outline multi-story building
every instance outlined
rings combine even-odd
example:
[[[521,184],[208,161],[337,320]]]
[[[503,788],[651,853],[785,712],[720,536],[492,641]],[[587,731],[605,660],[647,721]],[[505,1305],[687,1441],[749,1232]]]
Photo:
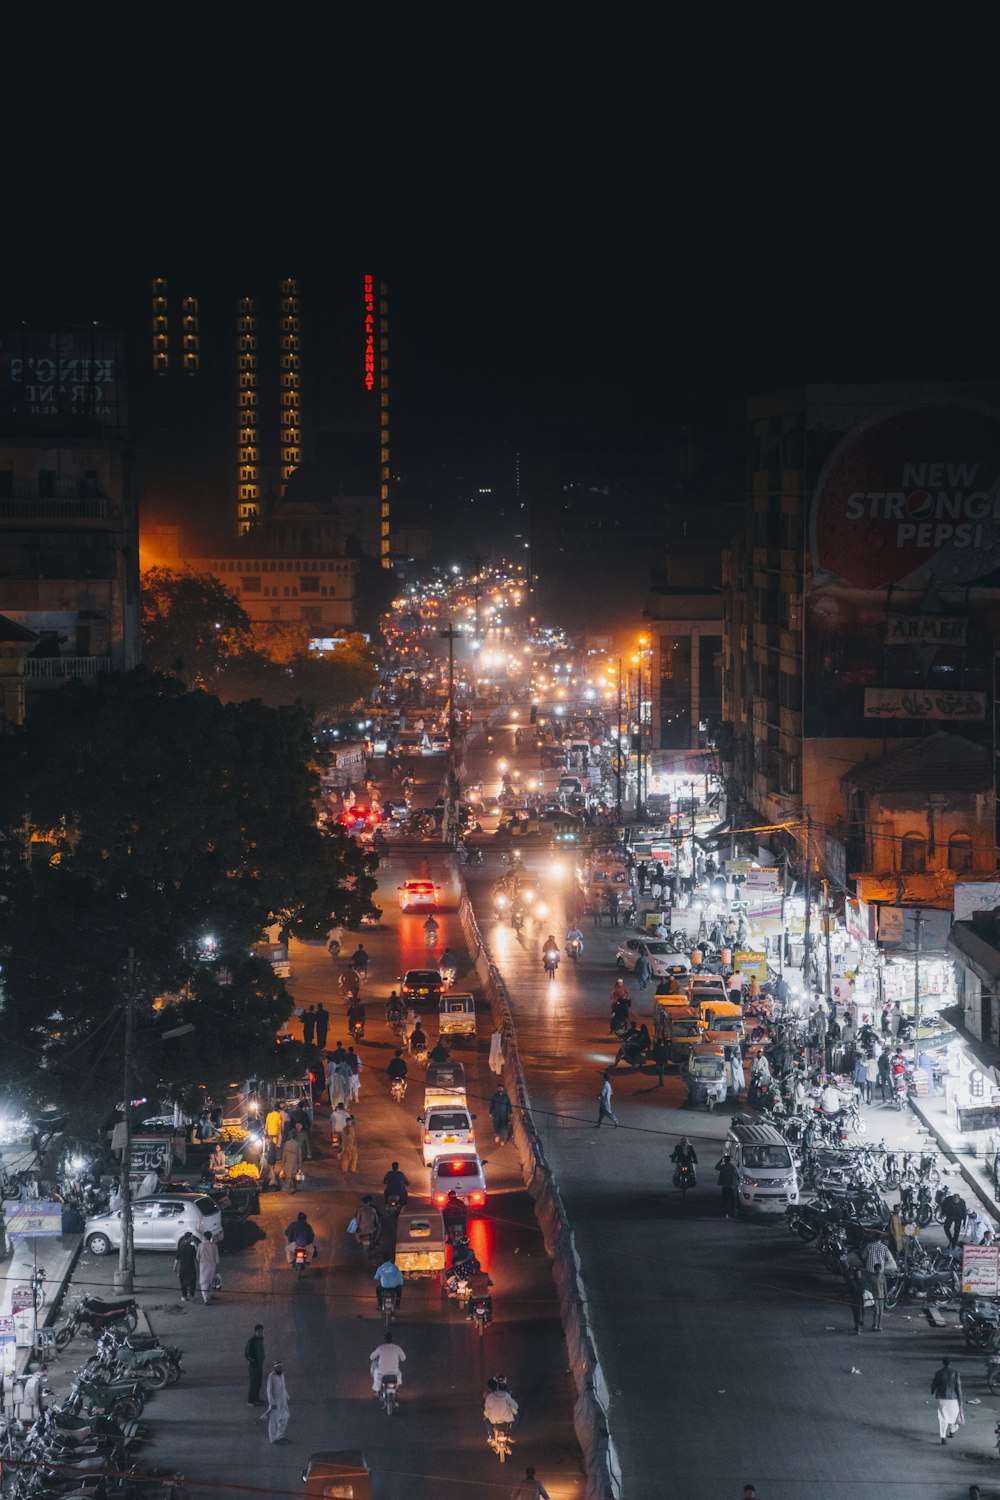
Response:
[[[387,283],[375,273],[361,271],[345,279],[326,273],[206,284],[182,273],[152,276],[149,285],[148,337],[136,396],[150,514],[156,521],[178,523],[198,535],[201,549],[218,550],[224,534],[248,535],[285,502],[313,505],[327,513],[341,542],[389,568],[392,554],[391,513],[389,314]]]
[[[821,861],[833,872],[846,867],[845,779],[860,762],[883,755],[897,742],[947,728],[983,745],[993,746],[994,651],[1000,616],[1000,387],[946,385],[816,386],[755,398],[748,406],[749,488],[745,527],[726,556],[724,594],[724,715],[732,737],[731,779],[744,811],[765,824],[809,816],[815,825]]]
[[[125,372],[121,339],[115,330],[95,325],[83,328],[40,329],[22,326],[5,335],[0,346],[0,613],[17,629],[6,628],[8,664],[18,653],[30,710],[30,692],[79,676],[132,668],[139,662],[138,500],[127,430]],[[25,632],[33,643],[24,655]]]

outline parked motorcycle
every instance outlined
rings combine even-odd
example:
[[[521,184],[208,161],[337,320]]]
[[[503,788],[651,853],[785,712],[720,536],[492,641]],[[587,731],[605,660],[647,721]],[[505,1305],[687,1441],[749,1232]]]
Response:
[[[113,1325],[124,1324],[130,1331],[134,1331],[138,1322],[138,1308],[134,1299],[120,1299],[109,1303],[94,1297],[84,1297],[79,1299],[71,1313],[68,1322],[55,1332],[56,1349],[63,1350],[82,1327],[94,1337]]]
[[[898,1274],[887,1277],[886,1306],[892,1308],[901,1300],[917,1300],[929,1302],[942,1302],[956,1298],[960,1289],[960,1279],[957,1267],[926,1269],[908,1267]]]

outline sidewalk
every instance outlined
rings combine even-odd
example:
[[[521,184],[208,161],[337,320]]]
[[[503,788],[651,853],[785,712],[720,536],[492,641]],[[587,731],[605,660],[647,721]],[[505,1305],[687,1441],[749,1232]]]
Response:
[[[46,1326],[65,1289],[81,1248],[82,1236],[76,1234],[50,1238],[14,1239],[12,1254],[0,1260],[0,1318],[9,1318],[15,1290],[30,1292],[31,1274],[36,1265],[45,1271],[45,1302],[38,1312],[38,1328]],[[19,1330],[14,1367],[16,1374],[24,1373],[28,1367],[32,1351],[30,1345],[19,1343],[22,1335]],[[31,1330],[30,1313],[22,1326]]]

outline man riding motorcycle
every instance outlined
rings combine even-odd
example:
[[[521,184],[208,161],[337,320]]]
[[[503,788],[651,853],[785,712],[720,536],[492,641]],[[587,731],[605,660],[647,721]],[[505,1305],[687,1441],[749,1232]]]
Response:
[[[436,946],[439,934],[439,927],[437,921],[433,916],[429,916],[424,922],[423,927],[426,943],[429,948],[433,948]]]
[[[560,951],[553,934],[549,934],[543,946],[543,966],[546,971],[555,970],[560,960]]]
[[[315,1244],[315,1234],[308,1222],[306,1213],[300,1211],[296,1220],[291,1222],[286,1228],[285,1232],[286,1246],[286,1260],[288,1264],[293,1264],[297,1249],[305,1249],[312,1245],[312,1259],[318,1255],[318,1249]]]
[[[390,1170],[383,1177],[384,1191],[384,1198],[387,1204],[392,1196],[399,1201],[402,1208],[408,1200],[408,1190],[409,1184],[406,1175],[400,1170],[398,1161],[392,1161]]]
[[[376,1285],[376,1295],[379,1311],[384,1311],[384,1292],[389,1291],[395,1292],[395,1304],[398,1309],[401,1304],[401,1294],[404,1281],[403,1271],[392,1260],[386,1260],[377,1269],[374,1274],[373,1279]]]
[[[519,1409],[518,1404],[507,1388],[503,1377],[494,1377],[489,1380],[483,1408],[484,1423],[490,1431],[497,1425],[513,1425],[517,1417]]]
[[[671,1159],[675,1164],[674,1182],[678,1182],[683,1173],[690,1173],[690,1186],[696,1185],[696,1173],[695,1169],[698,1159],[695,1151],[685,1135],[677,1144],[671,1154]]]
[[[584,942],[583,935],[579,928],[574,925],[566,932],[565,941],[567,951],[574,960],[583,954]]]

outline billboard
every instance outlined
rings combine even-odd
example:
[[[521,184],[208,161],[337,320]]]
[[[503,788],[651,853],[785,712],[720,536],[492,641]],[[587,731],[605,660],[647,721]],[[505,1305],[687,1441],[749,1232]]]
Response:
[[[904,724],[927,719],[982,722],[991,681],[992,639],[1000,624],[1000,411],[960,394],[895,406],[838,408],[839,423],[830,423],[830,411],[807,412],[806,488],[811,497],[805,582],[805,735],[822,737],[883,737],[893,721]]]
[[[0,332],[0,437],[9,438],[40,432],[71,435],[89,435],[121,439],[126,436],[127,414],[124,350],[117,330],[96,324],[88,327],[20,327]]]

